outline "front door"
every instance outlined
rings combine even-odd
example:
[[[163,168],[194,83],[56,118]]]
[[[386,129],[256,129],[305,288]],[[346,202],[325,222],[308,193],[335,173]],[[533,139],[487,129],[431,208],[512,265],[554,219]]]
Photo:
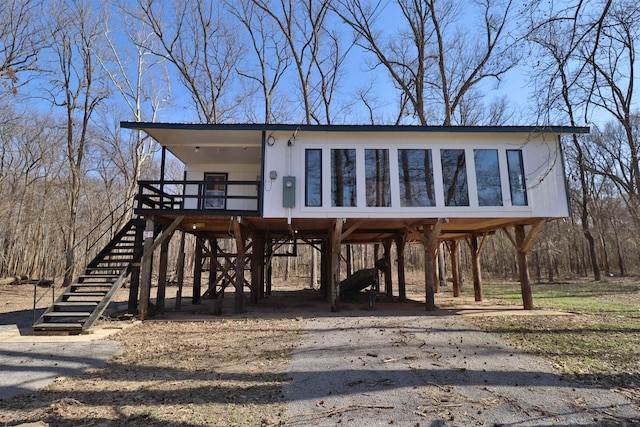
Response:
[[[226,209],[227,176],[227,173],[204,173],[203,200],[203,209],[219,209],[223,210]]]

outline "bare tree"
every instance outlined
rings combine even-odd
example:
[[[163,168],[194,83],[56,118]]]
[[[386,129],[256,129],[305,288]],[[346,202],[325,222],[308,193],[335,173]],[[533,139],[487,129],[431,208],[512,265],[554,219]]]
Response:
[[[552,122],[556,116],[574,126],[578,126],[580,118],[588,106],[580,100],[584,98],[581,88],[589,78],[587,67],[589,59],[580,58],[579,51],[589,52],[594,50],[587,42],[591,35],[600,28],[599,24],[608,7],[607,5],[594,22],[591,15],[584,12],[585,4],[579,3],[574,6],[566,7],[558,11],[546,11],[541,19],[533,18],[529,39],[538,49],[533,70],[533,80],[540,88],[534,92],[539,95],[534,99],[538,105],[539,115],[545,123]],[[595,239],[591,231],[591,217],[589,209],[591,203],[590,176],[588,169],[588,154],[585,150],[586,139],[582,139],[574,134],[570,136],[572,146],[572,161],[580,190],[574,198],[580,209],[580,221],[583,234],[588,243],[590,261],[595,280],[601,280],[601,275],[596,250]],[[589,16],[586,21],[580,20],[585,16]]]
[[[285,36],[265,11],[257,6],[252,0],[226,1],[231,13],[242,23],[248,34],[252,52],[255,53],[256,67],[242,63],[236,65],[237,73],[259,86],[263,102],[262,118],[258,120],[268,124],[273,120],[281,120],[287,118],[283,111],[286,107],[284,102],[277,103],[274,96],[281,80],[289,66],[291,61]],[[279,108],[274,108],[274,102]]]
[[[204,123],[219,123],[232,119],[236,108],[246,100],[246,94],[236,89],[237,80],[236,65],[245,56],[245,50],[230,19],[211,2],[203,0],[177,0],[170,4],[153,0],[139,0],[140,16],[144,23],[154,34],[156,43],[144,46],[151,52],[165,59],[175,66],[181,82],[189,93],[196,109],[199,120]]]
[[[55,227],[56,211],[55,205],[51,204],[50,196],[59,188],[60,164],[56,151],[60,149],[61,134],[52,128],[53,118],[48,116],[34,118],[7,105],[1,107],[2,115],[5,120],[0,126],[0,202],[0,222],[8,226],[0,228],[0,275],[41,275],[50,263],[47,254],[57,247]]]
[[[29,79],[21,80],[20,75],[27,71],[37,71],[37,57],[46,42],[41,19],[42,13],[42,0],[5,0],[0,3],[0,82],[4,90],[0,91],[0,99],[9,94],[15,94],[20,86],[28,83]]]
[[[468,8],[467,13],[473,10],[481,27],[470,29],[455,25],[462,20],[463,11],[462,4],[450,0],[440,1],[396,0],[398,11],[405,24],[396,34],[387,34],[377,27],[380,16],[394,11],[385,11],[388,2],[365,3],[361,0],[338,0],[335,10],[354,30],[360,37],[358,44],[375,57],[373,67],[382,66],[387,70],[396,87],[411,106],[410,114],[422,125],[439,120],[444,126],[453,124],[456,113],[468,97],[478,95],[472,91],[482,82],[489,79],[499,82],[502,76],[518,63],[519,57],[515,37],[508,32],[508,25],[518,12],[512,1],[503,2],[488,0],[475,2],[476,8]]]
[[[640,147],[638,142],[639,114],[633,111],[635,99],[634,94],[636,59],[636,42],[640,37],[640,6],[635,2],[625,1],[614,4],[602,20],[602,30],[599,34],[599,44],[593,51],[593,55],[587,55],[590,51],[583,52],[591,67],[593,77],[591,85],[587,87],[589,96],[589,107],[599,108],[609,113],[620,127],[622,134],[618,134],[615,127],[609,129],[610,137],[600,138],[599,148],[609,155],[622,155],[612,160],[618,163],[619,168],[603,170],[594,165],[594,171],[607,176],[626,194],[632,198],[634,209],[638,206],[640,194]],[[607,146],[608,140],[612,142],[611,147]]]
[[[330,0],[307,0],[303,1],[283,0],[268,1],[264,0],[252,0],[253,4],[269,15],[284,36],[288,47],[288,52],[294,63],[300,100],[303,109],[304,123],[319,123],[330,124],[334,117],[331,107],[335,104],[334,95],[339,83],[341,67],[352,44],[343,40],[339,31],[329,27]]]
[[[160,110],[169,101],[171,88],[165,60],[149,52],[148,47],[153,45],[153,33],[141,20],[132,18],[136,12],[128,9],[128,4],[118,5],[118,19],[113,20],[115,28],[110,28],[110,23],[106,22],[103,35],[107,46],[103,55],[97,57],[113,88],[113,93],[118,94],[126,111],[113,106],[121,104],[115,100],[103,113],[102,142],[101,150],[104,154],[98,167],[105,183],[112,183],[114,178],[124,182],[125,200],[131,200],[137,189],[137,183],[145,166],[150,160],[155,148],[154,140],[141,131],[122,133],[118,120],[125,115],[136,121],[155,121]],[[122,39],[128,40],[126,44],[122,43]]]
[[[65,112],[64,125],[66,133],[66,155],[69,183],[65,188],[68,218],[64,226],[63,234],[67,257],[65,283],[69,283],[72,278],[75,261],[75,256],[72,250],[76,244],[82,180],[85,172],[85,157],[92,141],[90,133],[91,119],[97,107],[108,95],[105,78],[100,75],[102,69],[99,65],[96,56],[100,48],[99,42],[102,31],[100,24],[105,20],[98,10],[92,9],[87,1],[81,0],[50,2],[48,25],[52,34],[52,43],[49,49],[52,60],[50,71],[50,85],[48,89],[49,100],[54,106],[59,107]]]

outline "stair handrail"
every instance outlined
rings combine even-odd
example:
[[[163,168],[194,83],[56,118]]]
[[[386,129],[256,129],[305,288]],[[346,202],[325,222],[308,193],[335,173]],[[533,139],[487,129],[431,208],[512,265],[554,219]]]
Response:
[[[34,283],[33,294],[33,317],[32,326],[36,323],[37,318],[36,314],[37,310],[37,304],[41,301],[51,292],[52,298],[52,305],[55,300],[55,272],[63,262],[66,262],[68,253],[74,251],[84,243],[86,248],[84,261],[86,265],[86,253],[92,248],[109,232],[113,234],[113,226],[128,215],[133,216],[133,201],[136,196],[135,194],[124,201],[116,207],[108,214],[71,248],[65,251],[64,255],[51,267],[47,273],[42,276],[39,280]],[[108,220],[111,220],[110,227],[106,229],[90,244],[88,243],[91,235]],[[43,294],[38,297],[37,292],[39,285],[50,276],[54,277],[52,283],[48,286]],[[67,273],[73,271],[79,262],[78,258],[74,258],[74,263],[63,271],[63,277],[66,277]],[[128,208],[124,209],[117,219],[114,219],[114,214],[129,203]]]

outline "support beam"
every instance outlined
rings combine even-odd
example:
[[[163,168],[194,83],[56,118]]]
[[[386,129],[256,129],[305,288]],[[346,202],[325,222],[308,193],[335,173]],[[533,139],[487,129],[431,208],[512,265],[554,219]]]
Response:
[[[269,238],[268,241],[267,259],[268,259],[267,265],[265,290],[266,296],[270,296],[272,291],[273,269],[272,265],[273,253],[273,240]]]
[[[397,254],[397,265],[398,285],[398,289],[399,297],[400,301],[406,301],[406,287],[404,253],[406,242],[406,233],[398,233],[395,237],[396,250]]]
[[[202,278],[203,250],[203,245],[201,241],[200,237],[196,237],[196,242],[195,246],[194,259],[193,283],[193,287],[192,304],[194,305],[200,303],[202,288],[201,290]]]
[[[384,273],[385,289],[387,297],[393,297],[392,283],[391,258],[391,251],[392,239],[386,239],[381,243],[383,243],[384,253],[384,262],[385,268]]]
[[[346,257],[345,261],[346,271],[346,277],[350,277],[353,273],[352,266],[352,247],[349,243],[346,246]]]
[[[236,263],[235,288],[234,313],[239,314],[244,311],[243,305],[244,303],[244,278],[245,256],[245,241],[238,218],[234,216],[232,220],[232,227],[237,250]]]
[[[144,250],[144,254],[142,260],[141,274],[140,293],[138,312],[140,320],[146,320],[149,315],[149,310],[150,294],[152,275],[152,268],[153,240],[155,224],[152,216],[146,219],[144,235],[144,242],[143,246]]]
[[[180,310],[181,308],[182,294],[184,282],[184,275],[185,253],[185,235],[186,233],[182,230],[181,235],[180,242],[177,261],[176,265],[177,277],[177,289],[175,305],[175,310]]]
[[[257,231],[252,233],[253,249],[252,247],[251,269],[251,301],[254,305],[257,303],[260,297],[260,291],[263,287],[264,275],[264,237]]]
[[[529,277],[527,258],[527,250],[523,250],[523,248],[531,247],[526,245],[527,241],[527,237],[525,233],[524,225],[515,225],[515,238],[517,245],[517,253],[519,276],[524,310],[533,310],[534,306],[533,303],[532,292]]]
[[[207,291],[209,299],[216,299],[218,295],[216,288],[216,284],[218,281],[218,271],[219,267],[218,256],[219,251],[218,248],[218,238],[209,239],[210,252],[208,256],[209,258],[209,268],[208,289]]]
[[[459,267],[458,258],[460,242],[459,239],[448,243],[451,259],[452,278],[453,296],[459,298],[461,289],[460,284],[459,271]]]
[[[171,236],[174,231],[181,223],[184,216],[178,216],[165,230],[164,228],[162,232],[155,241],[152,240],[151,246],[147,249],[145,248],[142,258],[144,264],[144,258],[152,255],[152,253],[157,247],[161,245],[163,241]]]
[[[437,286],[435,291],[438,292],[438,286],[446,286],[446,269],[445,254],[441,242],[438,252],[438,257],[437,280]]]
[[[547,222],[547,218],[539,218],[532,226],[528,233],[525,232],[525,226],[521,224],[514,227],[515,231],[515,237],[512,236],[507,229],[502,229],[505,234],[515,247],[517,252],[519,275],[524,310],[533,310],[534,306],[528,268],[527,254],[535,242],[535,241]]]
[[[426,311],[435,311],[436,308],[435,303],[434,289],[435,283],[435,268],[437,268],[437,261],[438,241],[442,226],[442,219],[438,219],[434,226],[424,225],[422,240],[424,249],[425,259],[425,291]]]
[[[173,232],[171,235],[163,241],[160,247],[160,253],[158,271],[158,284],[156,300],[156,305],[158,314],[164,314],[165,310],[166,284],[168,261],[168,253],[169,245]]]
[[[131,272],[130,285],[128,304],[128,313],[133,315],[137,314],[138,310],[138,297],[140,286],[141,265],[140,261],[132,264]],[[137,247],[143,246],[143,233],[144,229],[140,227],[141,228],[136,228],[135,241],[134,245]]]
[[[342,233],[343,220],[339,217],[335,222],[331,235],[331,262],[330,292],[331,310],[333,312],[340,312],[340,253]]]
[[[317,267],[317,251],[316,247],[312,246],[310,246],[311,250],[311,261],[310,284],[310,288],[315,289],[317,285],[318,280]]]
[[[470,238],[470,244],[472,260],[472,272],[474,291],[474,297],[475,301],[479,302],[483,300],[482,293],[482,283],[480,261],[480,252],[477,235]]]
[[[482,291],[482,284],[481,269],[480,258],[481,252],[487,240],[488,233],[484,233],[479,244],[478,241],[478,235],[473,235],[466,241],[471,251],[472,263],[472,271],[474,290],[474,297],[475,301],[479,302],[483,300]]]
[[[331,303],[330,295],[331,296],[329,289],[331,285],[331,247],[330,238],[327,234],[323,239],[321,246],[320,275],[320,289],[322,298]]]

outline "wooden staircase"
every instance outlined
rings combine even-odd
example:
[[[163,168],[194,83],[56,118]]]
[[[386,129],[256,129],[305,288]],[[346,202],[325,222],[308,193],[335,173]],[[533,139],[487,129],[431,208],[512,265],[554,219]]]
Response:
[[[141,219],[131,219],[112,239],[87,266],[83,274],[60,295],[52,306],[48,308],[34,324],[32,334],[77,334],[88,333],[107,307],[110,302],[130,274],[132,264],[139,261],[142,255],[142,231],[146,223]],[[154,234],[159,234],[159,227]]]

